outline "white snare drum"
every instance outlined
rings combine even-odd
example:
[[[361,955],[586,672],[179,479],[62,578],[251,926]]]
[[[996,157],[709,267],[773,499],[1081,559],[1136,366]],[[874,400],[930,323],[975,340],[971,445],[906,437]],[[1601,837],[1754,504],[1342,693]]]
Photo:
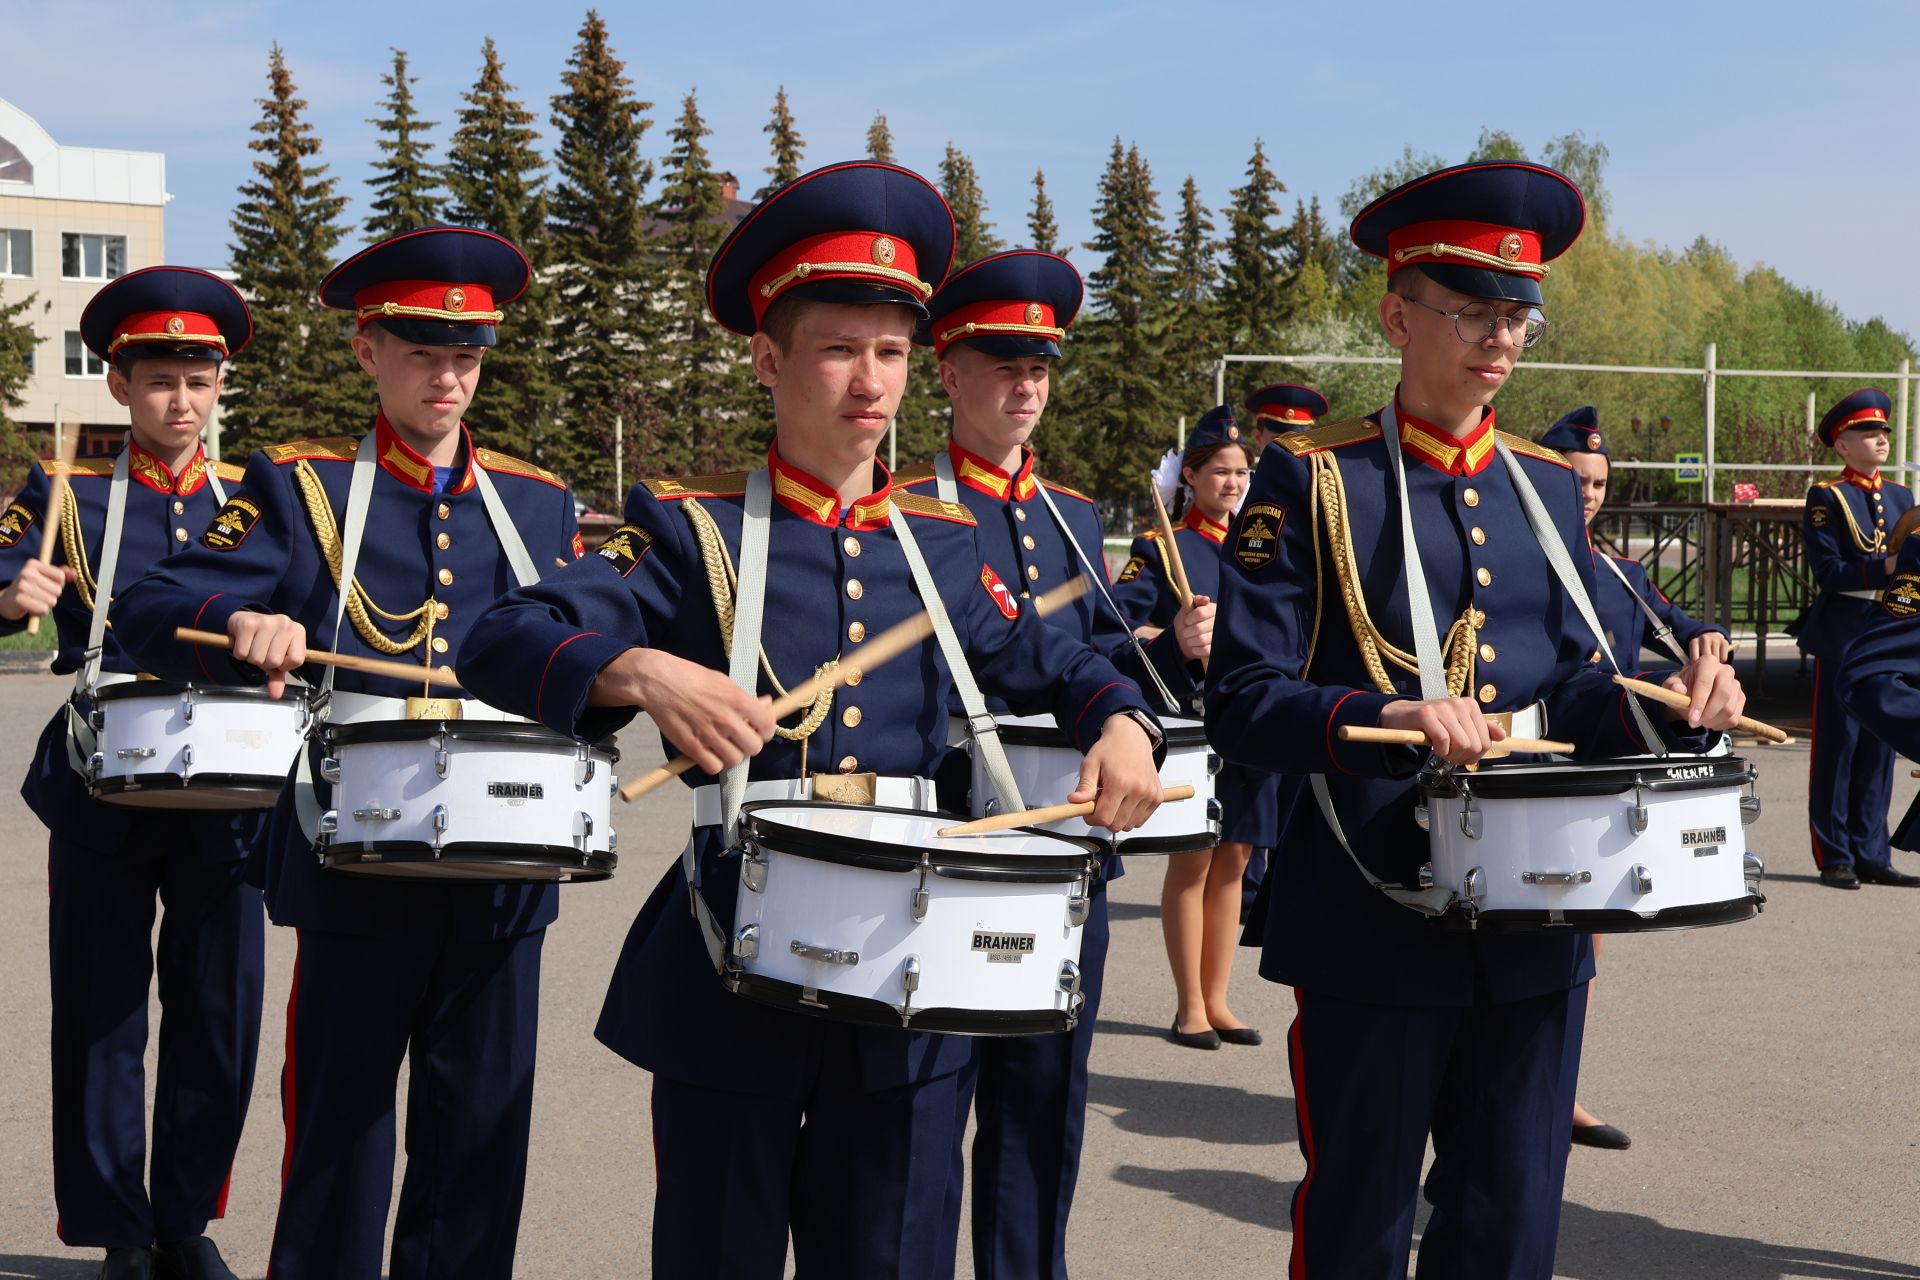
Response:
[[[1160,722],[1167,739],[1161,775],[1163,786],[1191,785],[1195,791],[1190,799],[1163,803],[1146,823],[1116,840],[1115,850],[1122,854],[1172,854],[1210,849],[1218,843],[1222,815],[1213,780],[1221,767],[1220,757],[1208,746],[1202,721],[1164,717]],[[1049,716],[997,717],[1002,742],[1016,782],[1028,806],[1062,803],[1076,789],[1083,758]],[[984,765],[977,750],[972,757],[972,792],[976,816],[989,816],[998,810]],[[1042,829],[1067,835],[1106,838],[1110,834],[1077,818],[1046,824]]]
[[[617,862],[612,817],[616,752],[610,744],[583,744],[534,723],[373,720],[328,728],[322,772],[333,785],[333,808],[321,817],[315,848],[325,866],[362,875],[470,881],[590,881],[611,877]]]
[[[90,790],[101,801],[122,806],[190,810],[270,809],[287,781],[311,719],[304,688],[292,685],[281,699],[270,698],[264,689],[134,680],[103,686],[94,691],[91,722],[98,739],[86,765]]]
[[[738,829],[742,866],[726,972],[728,988],[754,999],[843,1021],[983,1036],[1067,1031],[1076,1023],[1083,1000],[1078,959],[1099,842],[1022,829],[945,840],[934,834],[956,818],[908,810],[818,802],[762,802],[743,805]]]
[[[1424,772],[1419,781],[1424,822],[1430,834],[1432,883],[1456,894],[1456,909],[1439,917],[1444,924],[1523,931],[1569,928],[1585,932],[1629,932],[1706,926],[1749,919],[1762,907],[1760,859],[1746,851],[1743,828],[1760,814],[1753,766],[1739,757],[1674,756],[1629,758],[1595,763],[1495,763],[1474,771]]]

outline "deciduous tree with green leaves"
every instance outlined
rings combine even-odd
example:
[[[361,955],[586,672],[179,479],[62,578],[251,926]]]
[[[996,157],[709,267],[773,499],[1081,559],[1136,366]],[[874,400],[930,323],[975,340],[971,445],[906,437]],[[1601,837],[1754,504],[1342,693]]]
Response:
[[[426,136],[438,123],[420,119],[413,102],[412,86],[418,79],[408,74],[408,54],[394,47],[392,69],[380,79],[391,91],[382,102],[387,114],[369,121],[378,131],[379,157],[373,163],[374,176],[367,180],[373,194],[364,229],[369,242],[443,222],[443,202],[441,169],[430,161],[431,148]]]
[[[798,131],[790,110],[785,89],[782,85],[777,91],[771,118],[762,131],[768,135],[773,163],[765,171],[768,175],[768,183],[755,193],[753,199],[760,201],[801,174],[806,143]]]

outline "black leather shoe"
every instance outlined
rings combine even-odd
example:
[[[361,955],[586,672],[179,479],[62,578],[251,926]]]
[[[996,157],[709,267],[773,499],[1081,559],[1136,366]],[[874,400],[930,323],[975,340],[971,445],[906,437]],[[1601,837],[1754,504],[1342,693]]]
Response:
[[[1826,886],[1849,890],[1858,890],[1861,886],[1861,880],[1853,866],[1844,864],[1834,864],[1822,868],[1820,872],[1820,882]]]
[[[1259,1029],[1250,1027],[1238,1028],[1213,1028],[1222,1043],[1243,1046],[1260,1046],[1264,1041]]]
[[[202,1234],[184,1241],[158,1244],[154,1250],[156,1280],[237,1280],[236,1276],[225,1263],[213,1242]]]
[[[1176,1045],[1193,1049],[1208,1050],[1218,1050],[1222,1043],[1222,1036],[1210,1028],[1199,1032],[1180,1032],[1177,1018],[1170,1028],[1170,1038]]]
[[[99,1280],[150,1280],[154,1276],[152,1250],[145,1247],[108,1249],[103,1266],[99,1274]]]
[[[1865,884],[1911,887],[1920,886],[1920,875],[1901,873],[1890,865],[1884,867],[1862,864],[1854,868],[1858,882]]]
[[[1574,1125],[1572,1129],[1572,1143],[1600,1149],[1615,1150],[1625,1150],[1631,1146],[1631,1138],[1624,1131],[1610,1124],[1597,1123],[1590,1125]]]

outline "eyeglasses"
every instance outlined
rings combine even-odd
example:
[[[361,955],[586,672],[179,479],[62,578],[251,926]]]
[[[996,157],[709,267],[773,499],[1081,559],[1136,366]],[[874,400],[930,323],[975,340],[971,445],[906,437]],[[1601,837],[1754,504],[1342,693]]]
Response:
[[[1480,344],[1491,338],[1498,329],[1504,327],[1512,338],[1525,349],[1535,346],[1544,334],[1548,322],[1537,311],[1531,310],[1511,316],[1502,316],[1486,303],[1474,302],[1454,312],[1447,312],[1403,293],[1404,300],[1452,321],[1457,335],[1461,341],[1471,344]]]

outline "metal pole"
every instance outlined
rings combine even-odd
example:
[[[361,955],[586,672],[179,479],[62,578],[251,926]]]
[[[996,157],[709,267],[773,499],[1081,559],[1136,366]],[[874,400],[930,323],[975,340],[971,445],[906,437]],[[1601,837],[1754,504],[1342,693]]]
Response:
[[[1225,402],[1225,391],[1224,387],[1227,361],[1223,358],[1216,362],[1215,371],[1215,395],[1214,400],[1217,405]]]
[[[1711,503],[1714,499],[1715,461],[1717,343],[1709,342],[1706,348],[1704,364],[1704,443],[1703,480],[1705,501]]]
[[[616,415],[614,438],[615,496],[615,500],[624,504],[625,498],[624,472],[623,463],[624,429],[623,416]]]
[[[56,459],[64,456],[63,439],[63,425],[60,402],[56,401],[54,406],[51,456]]]
[[[1805,406],[1805,430],[1809,438],[1813,437],[1817,424],[1817,393],[1810,390],[1807,395]]]
[[[1903,358],[1900,364],[1894,461],[1896,465],[1896,475],[1901,474],[1909,462],[1909,414],[1911,395],[1911,358]]]

